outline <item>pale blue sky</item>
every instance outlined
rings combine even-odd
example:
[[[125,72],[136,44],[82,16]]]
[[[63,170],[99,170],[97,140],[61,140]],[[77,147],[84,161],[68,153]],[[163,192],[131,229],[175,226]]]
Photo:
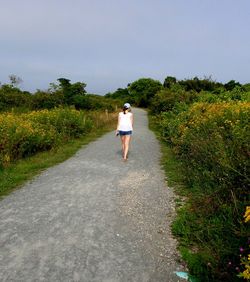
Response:
[[[225,82],[234,79],[242,83],[250,82],[250,0],[91,0],[0,0],[0,40],[0,79],[2,83],[8,82],[8,74],[15,74],[24,79],[21,88],[31,91],[48,88],[50,82],[55,82],[57,78],[64,77],[72,80],[72,82],[81,81],[87,83],[87,92],[102,94],[115,91],[119,87],[126,87],[128,83],[142,77],[151,77],[162,82],[166,76],[170,75],[182,79],[197,76],[201,77],[210,75],[218,81]]]

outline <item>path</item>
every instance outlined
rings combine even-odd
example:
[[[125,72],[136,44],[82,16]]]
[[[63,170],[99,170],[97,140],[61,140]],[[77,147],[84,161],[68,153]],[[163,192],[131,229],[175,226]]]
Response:
[[[66,161],[47,170],[20,189],[0,201],[0,281],[99,281],[129,281],[142,282],[163,281],[170,282],[179,280],[173,272],[181,267],[176,263],[176,241],[172,238],[169,228],[170,220],[173,214],[174,198],[171,189],[167,188],[164,181],[164,174],[159,165],[160,151],[159,145],[152,132],[148,130],[146,111],[135,109],[135,129],[128,162],[121,161],[119,138],[114,136],[114,132],[109,133],[78,151],[76,155]]]

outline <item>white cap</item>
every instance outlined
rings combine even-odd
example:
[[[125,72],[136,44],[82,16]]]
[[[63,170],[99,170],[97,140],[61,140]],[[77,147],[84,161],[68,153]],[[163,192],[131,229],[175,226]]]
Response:
[[[125,108],[129,109],[131,106],[129,103],[125,103],[124,105],[124,109]]]

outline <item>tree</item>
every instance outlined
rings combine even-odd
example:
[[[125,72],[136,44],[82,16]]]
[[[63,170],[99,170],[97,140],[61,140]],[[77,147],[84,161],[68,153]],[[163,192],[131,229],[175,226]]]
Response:
[[[173,89],[165,89],[158,91],[152,100],[150,107],[153,113],[159,113],[167,111],[172,111],[178,104],[182,104],[183,107],[188,107],[186,106],[192,103],[193,103],[195,99],[196,99],[198,94],[196,92],[192,91],[188,92],[180,88],[179,89],[174,91]]]
[[[176,84],[177,80],[176,78],[171,76],[167,76],[165,79],[163,84],[164,88],[169,88],[172,86],[170,85]]]
[[[127,88],[118,88],[115,92],[106,94],[105,97],[109,98],[118,99],[126,99],[127,102],[129,99],[129,93]]]
[[[10,75],[9,76],[10,83],[12,87],[16,87],[21,83],[24,81],[19,77],[13,74],[12,74]]]
[[[29,108],[31,99],[31,94],[27,91],[22,92],[19,88],[13,87],[14,86],[7,84],[5,84],[1,86],[0,91],[0,110],[7,110],[11,108],[20,107],[25,108]]]
[[[49,93],[53,93],[59,90],[59,85],[55,83],[50,83],[49,86],[48,91]]]
[[[182,86],[183,86],[186,91],[190,91],[193,90],[197,92],[201,92],[202,90],[207,91],[216,91],[218,88],[223,87],[223,84],[217,82],[212,80],[211,76],[207,77],[202,78],[204,79],[200,79],[197,77],[195,77],[191,79],[187,79],[179,81],[178,83]]]
[[[85,83],[81,82],[77,82],[73,84],[72,84],[70,88],[71,88],[71,92],[72,96],[79,95],[85,95],[86,91],[85,89],[86,85]]]
[[[250,92],[250,83],[246,83],[248,84],[244,84],[243,87],[245,91]]]
[[[131,103],[134,103],[139,106],[143,107],[147,107],[150,103],[152,99],[157,92],[162,89],[162,85],[158,80],[154,80],[150,78],[142,78],[130,84],[128,88]]]
[[[77,82],[73,84],[71,84],[69,79],[64,78],[61,78],[57,79],[59,82],[59,88],[62,92],[64,96],[64,99],[65,103],[69,105],[74,104],[74,97],[79,95],[81,96],[85,95],[86,91],[85,89],[86,85],[85,83],[81,82]]]
[[[69,79],[63,78],[58,78],[57,80],[59,81],[60,85],[59,86],[63,89],[69,88],[71,84]]]
[[[225,84],[224,85],[224,86],[227,91],[231,91],[232,90],[237,86],[241,86],[241,84],[240,83],[235,81],[236,80],[231,80]]]

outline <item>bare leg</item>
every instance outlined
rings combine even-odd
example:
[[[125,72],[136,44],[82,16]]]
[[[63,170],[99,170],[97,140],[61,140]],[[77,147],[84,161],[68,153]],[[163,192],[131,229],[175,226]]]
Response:
[[[123,159],[126,160],[127,159],[127,155],[128,153],[129,147],[131,136],[129,135],[125,135],[125,142]]]
[[[122,150],[122,155],[124,158],[125,144],[125,136],[123,136],[125,135],[121,136]]]

